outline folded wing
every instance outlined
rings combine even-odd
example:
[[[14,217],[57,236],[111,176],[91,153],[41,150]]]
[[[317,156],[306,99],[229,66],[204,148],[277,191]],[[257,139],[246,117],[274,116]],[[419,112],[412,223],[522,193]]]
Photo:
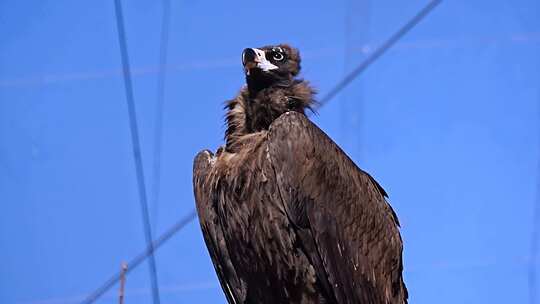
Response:
[[[198,216],[204,239],[222,288],[229,303],[242,303],[245,296],[241,283],[231,262],[228,250],[225,241],[220,223],[220,219],[216,213],[215,203],[214,178],[213,166],[215,158],[211,151],[205,150],[198,153],[194,160],[193,175],[193,179],[194,191],[197,208]]]
[[[385,199],[386,194],[382,188],[371,176],[359,169],[329,137],[300,113],[287,112],[271,124],[268,137],[268,151],[270,160],[274,169],[284,207],[290,220],[296,227],[303,246],[313,265],[322,286],[330,298],[339,303],[407,303],[407,291],[402,279],[402,242],[399,232],[397,217]]]

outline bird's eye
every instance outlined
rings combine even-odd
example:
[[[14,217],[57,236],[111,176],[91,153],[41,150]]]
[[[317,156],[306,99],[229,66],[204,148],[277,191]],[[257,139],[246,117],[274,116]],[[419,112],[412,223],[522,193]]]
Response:
[[[273,54],[273,59],[277,61],[280,61],[284,59],[284,55],[280,52],[274,51]]]
[[[281,47],[274,47],[272,50],[272,58],[276,61],[282,61],[285,57],[283,50]]]

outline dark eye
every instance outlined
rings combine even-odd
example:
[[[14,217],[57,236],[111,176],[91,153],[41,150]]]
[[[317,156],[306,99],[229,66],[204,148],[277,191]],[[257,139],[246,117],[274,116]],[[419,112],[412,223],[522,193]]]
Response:
[[[272,50],[272,56],[274,60],[279,61],[283,60],[285,57],[282,52],[280,48],[276,48]]]
[[[274,52],[273,55],[273,59],[277,61],[280,61],[284,59],[284,58],[283,54],[278,52]]]

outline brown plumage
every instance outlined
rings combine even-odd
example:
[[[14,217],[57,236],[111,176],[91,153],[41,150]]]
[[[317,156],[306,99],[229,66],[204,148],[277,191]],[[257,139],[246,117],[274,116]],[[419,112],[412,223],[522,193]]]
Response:
[[[312,106],[314,91],[307,82],[295,79],[300,69],[300,57],[298,51],[286,45],[244,50],[243,57],[247,86],[240,91],[239,95],[228,103],[226,143],[215,155],[208,150],[198,153],[194,163],[194,190],[202,232],[220,282],[229,303],[407,303],[407,291],[402,279],[402,244],[396,215],[385,199],[386,193],[372,177],[357,167],[335,143],[306,117],[304,111]]]

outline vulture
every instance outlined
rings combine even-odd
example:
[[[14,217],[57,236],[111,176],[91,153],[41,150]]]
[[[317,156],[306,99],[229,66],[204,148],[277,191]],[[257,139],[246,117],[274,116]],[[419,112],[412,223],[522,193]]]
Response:
[[[208,150],[201,151],[195,156],[193,172],[194,193],[199,221],[208,251],[227,301],[232,304],[247,303],[407,303],[408,293],[402,277],[402,243],[397,216],[387,201],[387,194],[374,178],[360,168],[320,129],[306,117],[306,111],[315,108],[315,91],[308,82],[297,77],[300,71],[300,55],[298,50],[286,44],[244,49],[242,56],[246,84],[234,99],[227,102],[225,144],[214,153]]]

